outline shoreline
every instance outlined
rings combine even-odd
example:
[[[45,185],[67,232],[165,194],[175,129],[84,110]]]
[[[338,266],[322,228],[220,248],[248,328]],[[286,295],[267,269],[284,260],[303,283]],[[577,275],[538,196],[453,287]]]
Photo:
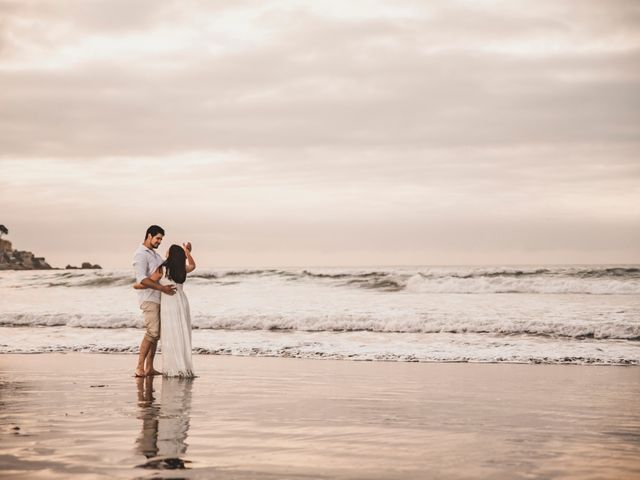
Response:
[[[193,357],[201,356],[208,357],[259,358],[268,358],[298,360],[321,361],[350,362],[404,364],[459,364],[482,365],[511,365],[534,366],[556,366],[579,367],[614,367],[635,368],[640,367],[639,363],[597,363],[559,362],[493,361],[471,360],[404,360],[400,359],[340,358],[335,358],[320,356],[311,357],[301,356],[260,355],[205,352],[192,352]],[[10,356],[63,355],[81,355],[134,356],[138,355],[138,351],[123,352],[119,351],[94,351],[70,350],[68,351],[22,352],[0,352],[0,356]],[[162,354],[160,348],[156,357],[161,358]]]

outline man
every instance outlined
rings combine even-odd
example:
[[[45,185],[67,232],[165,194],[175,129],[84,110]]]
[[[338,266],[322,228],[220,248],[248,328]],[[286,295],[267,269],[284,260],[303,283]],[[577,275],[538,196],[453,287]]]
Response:
[[[160,337],[160,294],[175,295],[175,287],[170,285],[161,285],[148,278],[162,265],[163,260],[155,250],[160,246],[165,233],[161,226],[153,225],[147,229],[144,242],[135,252],[133,265],[137,282],[148,288],[138,290],[138,302],[144,316],[145,334],[141,343],[138,363],[134,373],[136,377],[161,374],[153,366],[157,343]]]

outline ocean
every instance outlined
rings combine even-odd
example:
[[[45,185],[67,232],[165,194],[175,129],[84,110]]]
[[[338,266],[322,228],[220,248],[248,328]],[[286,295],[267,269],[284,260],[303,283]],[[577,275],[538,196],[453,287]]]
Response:
[[[573,265],[569,266],[542,265],[536,266],[461,266],[247,269],[198,269],[189,277],[184,287],[192,308],[193,353],[342,359],[377,361],[550,363],[623,365],[640,364],[640,266]],[[132,270],[0,271],[0,353],[83,352],[136,352],[142,337],[142,315],[138,310]]]

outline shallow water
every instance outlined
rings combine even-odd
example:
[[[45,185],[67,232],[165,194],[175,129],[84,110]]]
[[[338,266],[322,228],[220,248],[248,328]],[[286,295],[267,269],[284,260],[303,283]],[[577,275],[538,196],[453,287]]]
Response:
[[[0,445],[0,475],[15,478],[255,478],[511,478],[636,478],[640,473],[640,367],[591,367],[556,365],[522,365],[426,364],[320,361],[274,358],[194,357],[199,377],[192,381],[157,378],[141,382],[128,376],[135,359],[133,355],[0,355]]]
[[[640,268],[633,266],[548,266],[494,267],[381,267],[357,269],[335,268],[272,270],[198,270],[184,285],[192,310],[194,352],[200,353],[373,360],[614,364],[640,364]],[[0,272],[0,353],[61,352],[135,352],[139,344],[142,316],[138,310],[131,272],[125,270],[63,271]]]

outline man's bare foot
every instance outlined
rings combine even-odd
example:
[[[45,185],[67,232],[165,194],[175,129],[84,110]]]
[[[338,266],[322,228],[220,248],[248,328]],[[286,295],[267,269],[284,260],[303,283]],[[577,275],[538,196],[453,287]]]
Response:
[[[146,372],[144,373],[148,376],[161,375],[162,373],[154,369],[150,370],[152,371]]]
[[[145,376],[145,372],[140,368],[136,368],[134,374],[135,377],[143,377]]]

